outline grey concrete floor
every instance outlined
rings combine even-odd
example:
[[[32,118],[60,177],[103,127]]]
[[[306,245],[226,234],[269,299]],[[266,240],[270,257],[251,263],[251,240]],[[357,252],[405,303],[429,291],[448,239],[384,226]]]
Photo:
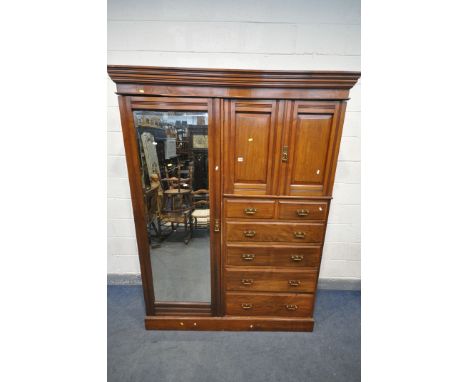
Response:
[[[175,331],[146,331],[143,324],[144,306],[141,286],[108,286],[108,382],[218,382],[355,382],[360,381],[360,291],[334,291],[318,290],[315,312],[316,325],[313,333],[269,332],[197,332]]]
[[[186,234],[182,231],[178,231],[173,233],[160,243],[160,247],[151,249],[151,258],[155,295],[157,301],[174,301],[207,302],[211,301],[210,249],[209,231],[204,229],[198,229],[193,231],[193,236],[187,245],[183,240]]]

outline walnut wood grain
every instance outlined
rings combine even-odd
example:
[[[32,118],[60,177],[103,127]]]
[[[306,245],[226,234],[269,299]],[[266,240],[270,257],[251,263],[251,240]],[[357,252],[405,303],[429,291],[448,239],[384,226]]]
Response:
[[[273,182],[274,174],[275,144],[277,124],[277,116],[278,102],[274,101],[242,100],[231,100],[225,102],[226,114],[226,120],[223,126],[223,136],[225,141],[223,157],[225,171],[224,182],[224,192],[244,195],[249,194],[258,195],[275,193],[276,189]]]
[[[253,88],[239,87],[199,86],[177,85],[160,85],[156,84],[152,85],[119,83],[117,85],[117,94],[122,95],[137,96],[143,94],[147,96],[184,97],[201,97],[231,99],[280,99],[284,100],[289,99],[340,100],[345,100],[349,98],[349,89],[318,89],[296,88],[279,88],[259,87]]]
[[[330,175],[336,165],[332,160],[336,136],[340,127],[340,102],[291,101],[289,105],[289,113],[285,122],[284,144],[289,147],[289,159],[284,170],[284,183],[282,193],[286,195],[306,196],[327,195]]]
[[[322,243],[324,238],[324,223],[284,223],[270,222],[266,223],[260,222],[238,222],[228,221],[226,224],[226,240],[229,242],[279,242],[304,243]],[[304,235],[302,238],[300,234]]]
[[[293,202],[291,201],[279,201],[279,219],[294,220],[325,220],[327,215],[328,206],[328,202],[312,201]]]
[[[227,265],[236,266],[266,266],[289,267],[317,267],[320,260],[321,246],[310,246],[278,245],[280,244],[269,245],[250,243],[228,243],[225,249]]]
[[[151,316],[147,316],[145,320],[145,328],[148,330],[177,330],[200,331],[211,331],[215,330],[222,331],[291,331],[312,332],[314,325],[314,320],[309,317],[286,318],[282,317],[238,317],[234,316],[214,317],[173,316],[168,315],[159,317]]]
[[[309,294],[275,293],[254,293],[232,292],[226,292],[225,301],[227,315],[242,316],[267,316],[290,317],[308,317],[312,315],[313,297],[315,295]]]
[[[226,288],[228,291],[283,292],[306,292],[311,293],[315,292],[315,287],[317,275],[317,270],[275,269],[269,269],[263,268],[252,269],[239,267],[237,268],[227,268],[225,273],[226,283]]]
[[[153,284],[153,275],[151,265],[147,233],[146,213],[141,184],[139,157],[139,151],[135,136],[133,120],[133,116],[131,112],[130,101],[127,97],[119,96],[119,106],[122,125],[122,131],[126,156],[126,160],[133,211],[141,273],[145,303],[146,315],[154,315],[154,304],[155,298]]]
[[[290,71],[223,69],[159,67],[140,66],[109,65],[107,69],[110,77],[115,83],[140,84],[195,85],[205,85],[246,87],[250,88],[257,87],[264,87],[324,89],[328,88],[349,89],[354,86],[360,76],[360,72],[324,71]]]
[[[238,199],[228,199],[224,201],[225,214],[226,218],[235,218],[258,219],[270,219],[274,218],[275,214],[275,200],[260,200]]]

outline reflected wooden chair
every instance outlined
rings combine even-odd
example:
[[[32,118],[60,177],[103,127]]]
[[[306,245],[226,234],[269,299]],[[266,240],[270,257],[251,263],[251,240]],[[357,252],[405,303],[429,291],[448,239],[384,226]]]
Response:
[[[190,241],[192,234],[192,191],[190,187],[191,183],[191,177],[183,179],[180,175],[181,166],[177,165],[171,172],[166,166],[166,171],[167,177],[160,180],[166,185],[162,195],[161,208],[158,215],[158,230],[161,236],[160,240],[163,240],[176,231],[179,225],[183,224],[186,234],[184,238],[185,245]],[[162,226],[170,223],[171,230],[168,234],[164,235],[162,231]]]
[[[209,191],[205,189],[200,189],[192,192],[192,213],[191,215],[194,221],[194,228],[209,228],[210,220]]]

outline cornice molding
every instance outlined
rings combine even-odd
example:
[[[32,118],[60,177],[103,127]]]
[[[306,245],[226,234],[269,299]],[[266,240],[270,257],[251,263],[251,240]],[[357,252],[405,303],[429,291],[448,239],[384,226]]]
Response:
[[[208,86],[231,87],[289,88],[324,89],[351,89],[360,77],[360,72],[334,71],[273,71],[253,70],[219,69],[188,68],[133,66],[109,65],[107,68],[110,78],[117,84],[177,85],[186,86]]]

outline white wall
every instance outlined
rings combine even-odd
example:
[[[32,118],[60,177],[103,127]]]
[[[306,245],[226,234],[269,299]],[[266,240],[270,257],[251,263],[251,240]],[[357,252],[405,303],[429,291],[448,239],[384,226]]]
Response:
[[[258,69],[360,70],[360,0],[260,0],[204,0],[200,1],[152,0],[108,0],[108,64]],[[325,245],[320,278],[360,279],[360,83],[352,91],[347,110]],[[109,78],[108,113],[108,273],[139,273],[139,265],[120,122],[115,86]]]

